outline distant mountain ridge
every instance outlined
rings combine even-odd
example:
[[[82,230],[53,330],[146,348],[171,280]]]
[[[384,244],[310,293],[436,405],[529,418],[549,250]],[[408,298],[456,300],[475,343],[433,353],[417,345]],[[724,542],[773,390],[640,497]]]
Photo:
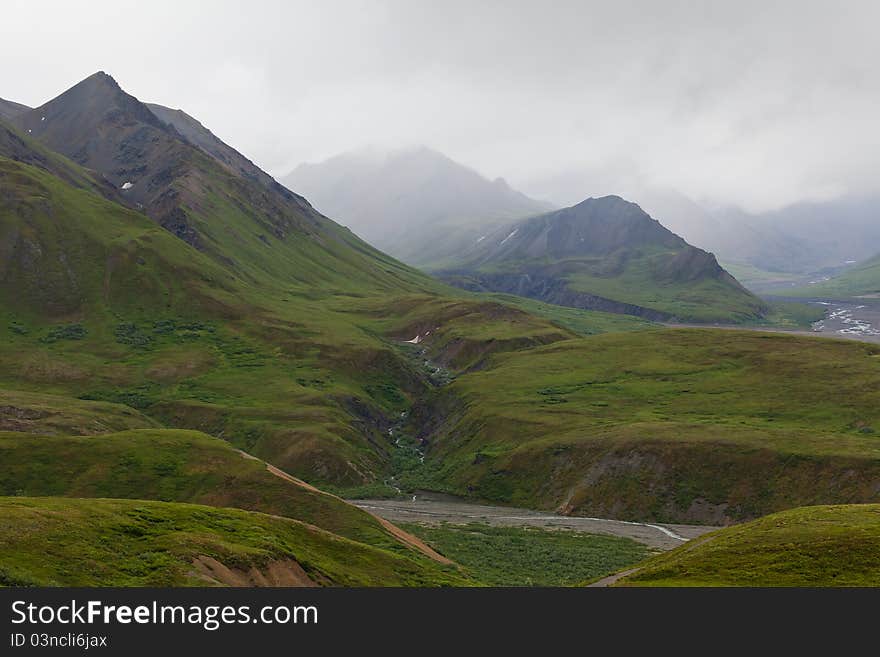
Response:
[[[512,293],[562,305],[632,314],[656,320],[741,321],[760,317],[765,309],[764,304],[741,286],[717,261],[712,254],[692,246],[651,217],[638,206],[617,196],[588,199],[574,206],[512,223],[491,233],[468,253],[463,254],[455,266],[438,274],[447,281],[469,289]]]
[[[0,98],[0,119],[5,120],[9,120],[31,109],[30,107],[16,102],[7,100]]]
[[[871,197],[838,199],[818,202],[802,202],[769,212],[749,213],[736,208],[708,209],[680,194],[652,190],[639,196],[640,203],[654,216],[691,243],[714,252],[723,262],[747,264],[765,271],[805,274],[842,266],[868,258],[880,250],[880,199]]]
[[[456,255],[494,227],[514,219],[550,210],[553,205],[532,199],[513,189],[501,178],[491,181],[474,171],[427,147],[419,147],[388,152],[372,149],[342,154],[317,164],[302,164],[282,180],[286,184],[298,190],[311,200],[319,210],[345,224],[371,244],[410,264],[431,268]]]

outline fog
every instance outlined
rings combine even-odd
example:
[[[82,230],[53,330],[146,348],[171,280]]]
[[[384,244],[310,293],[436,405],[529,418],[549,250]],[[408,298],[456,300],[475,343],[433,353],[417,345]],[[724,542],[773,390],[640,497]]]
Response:
[[[6,0],[0,32],[0,97],[38,106],[95,70],[105,70],[139,99],[184,109],[273,174],[281,177],[298,164],[369,145],[392,147],[426,144],[492,178],[502,176],[521,191],[562,204],[603,193],[637,194],[640,189],[671,189],[708,205],[737,205],[751,212],[771,210],[795,202],[880,192],[880,132],[876,125],[880,94],[880,2],[418,2],[149,2],[29,2]]]

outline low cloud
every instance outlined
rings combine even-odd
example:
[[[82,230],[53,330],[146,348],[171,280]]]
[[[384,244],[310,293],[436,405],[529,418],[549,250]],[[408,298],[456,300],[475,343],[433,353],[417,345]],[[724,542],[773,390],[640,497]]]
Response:
[[[95,70],[107,70],[130,92],[145,100],[183,108],[272,173],[280,176],[302,161],[313,161],[370,144],[393,147],[424,143],[493,177],[503,176],[516,187],[557,201],[642,188],[669,188],[710,204],[735,204],[756,212],[800,201],[879,192],[880,134],[875,125],[880,99],[880,2],[447,2],[214,2],[209,9],[186,3],[157,1],[145,13],[138,2],[89,2],[85,7],[50,0],[39,5],[13,0],[4,4],[0,54],[6,63],[0,97],[38,105]]]

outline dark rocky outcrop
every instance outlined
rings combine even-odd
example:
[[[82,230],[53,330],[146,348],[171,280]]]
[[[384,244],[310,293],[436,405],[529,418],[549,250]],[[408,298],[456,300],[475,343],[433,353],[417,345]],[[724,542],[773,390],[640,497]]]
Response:
[[[673,315],[652,309],[570,289],[565,279],[536,275],[511,273],[511,274],[444,275],[444,280],[457,287],[477,292],[499,292],[532,298],[557,305],[575,308],[636,316],[653,321],[663,322],[674,320]]]

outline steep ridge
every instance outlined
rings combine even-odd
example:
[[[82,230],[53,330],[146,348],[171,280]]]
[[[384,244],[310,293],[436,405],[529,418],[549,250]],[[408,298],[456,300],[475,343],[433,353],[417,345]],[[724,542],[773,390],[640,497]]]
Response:
[[[31,108],[22,104],[0,98],[0,119],[7,120],[11,119],[18,115],[30,110]]]
[[[517,294],[563,305],[631,314],[657,320],[684,319],[699,321],[740,321],[759,317],[765,310],[764,304],[745,289],[720,266],[713,255],[691,246],[650,217],[635,204],[614,196],[585,200],[578,205],[517,222],[496,230],[460,257],[458,264],[438,274],[446,281],[471,290],[487,290]]]
[[[271,177],[260,169],[251,161],[221,140],[197,120],[179,109],[171,109],[158,104],[146,103],[147,107],[165,124],[173,128],[188,141],[218,161],[234,174],[253,180],[284,195],[294,196]]]
[[[210,140],[187,121],[183,129],[198,143],[193,144],[171,124],[160,119],[150,108],[122,90],[112,77],[100,71],[43,105],[14,118],[17,128],[84,167],[97,171],[117,189],[134,209],[141,209],[157,223],[241,276],[262,283],[284,281],[302,285],[327,284],[340,287],[353,278],[384,290],[423,284],[425,279],[362,243],[354,235],[317,213],[303,198],[293,193],[252,167],[245,171],[223,160],[246,160],[227,147],[207,147]]]
[[[3,434],[0,494],[21,494],[172,499],[270,512],[305,521],[359,542],[351,547],[352,554],[369,546],[412,560],[412,549],[403,533],[332,496],[288,482],[257,461],[247,461],[224,441],[190,432],[162,429],[160,422],[134,409],[157,415],[144,393],[159,386],[175,387],[177,382],[215,367],[217,358],[199,337],[219,334],[206,320],[230,319],[249,292],[239,278],[138,212],[94,193],[102,190],[112,197],[116,190],[101,184],[101,177],[38,144],[14,129],[0,124],[0,329],[4,336],[0,350],[0,430],[18,432]],[[447,576],[424,565],[425,558],[416,553],[413,564],[401,564],[424,583],[447,581]],[[66,434],[91,435],[147,427],[157,429],[153,432],[82,441]],[[229,355],[235,361],[252,357],[232,333]],[[118,390],[137,369],[146,376],[138,390]],[[57,434],[35,439],[20,432]],[[346,450],[336,447],[342,459]]]

